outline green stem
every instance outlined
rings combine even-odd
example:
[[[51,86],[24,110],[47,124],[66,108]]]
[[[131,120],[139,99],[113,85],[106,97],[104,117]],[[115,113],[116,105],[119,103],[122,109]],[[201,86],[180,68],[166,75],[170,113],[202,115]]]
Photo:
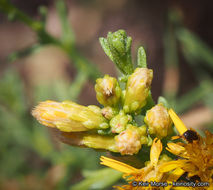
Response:
[[[69,46],[68,47],[73,45],[74,43],[74,32],[73,34],[72,28],[69,23],[68,15],[65,3],[63,0],[57,0],[55,4],[57,9],[58,15],[59,16],[62,30],[62,33],[61,40],[65,45]]]
[[[32,29],[36,31],[39,31],[42,27],[43,29],[42,23],[41,23],[37,21],[35,21],[29,17],[24,13],[18,9],[12,4],[7,0],[0,0],[0,9],[3,13],[7,14],[8,18],[8,19],[13,20],[19,20],[26,24],[27,25]]]

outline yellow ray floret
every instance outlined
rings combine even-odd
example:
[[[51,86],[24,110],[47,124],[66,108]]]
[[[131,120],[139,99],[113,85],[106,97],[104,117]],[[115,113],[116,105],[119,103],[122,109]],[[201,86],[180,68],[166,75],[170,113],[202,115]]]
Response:
[[[150,154],[151,165],[156,167],[159,159],[160,153],[161,155],[162,148],[162,144],[160,140],[156,138],[155,138],[152,145],[151,149]]]
[[[126,174],[130,174],[131,173],[136,172],[139,170],[135,168],[126,164],[113,159],[108,158],[103,156],[101,156],[100,161],[101,159],[101,164],[112,168],[117,170],[118,171],[122,172]]]
[[[180,134],[181,136],[185,131],[186,133],[187,129],[183,122],[182,122],[175,112],[171,109],[169,110],[169,114],[176,128]]]

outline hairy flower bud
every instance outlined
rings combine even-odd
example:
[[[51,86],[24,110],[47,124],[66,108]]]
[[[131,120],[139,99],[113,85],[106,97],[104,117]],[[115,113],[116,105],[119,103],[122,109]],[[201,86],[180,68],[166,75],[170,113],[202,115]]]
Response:
[[[127,129],[115,137],[115,141],[117,149],[122,155],[132,155],[138,153],[138,152],[141,148],[141,135],[140,131],[137,127],[130,125],[128,125]]]
[[[121,96],[121,89],[116,79],[116,78],[108,76],[110,75],[105,75],[104,78],[100,78],[96,80],[95,90],[96,92],[96,97],[100,104],[101,104],[105,106],[115,106],[118,102]]]
[[[123,111],[120,111],[119,114],[112,118],[110,122],[111,129],[112,133],[119,133],[125,130],[128,122],[129,122],[133,119],[132,118],[130,115],[126,115]]]
[[[114,116],[118,114],[118,110],[114,108],[108,106],[104,108],[101,110],[102,115],[106,118],[106,119],[111,120]]]
[[[129,113],[137,111],[146,105],[146,98],[148,97],[151,84],[153,76],[153,72],[151,69],[143,68],[137,68],[132,75],[129,76],[127,83],[125,98],[124,104],[124,108],[123,108],[126,113]]]
[[[46,126],[51,127],[57,128],[62,131],[67,132],[85,131],[91,129],[97,128],[98,129],[108,128],[109,127],[106,119],[102,116],[101,111],[102,110],[98,111],[98,107],[96,106],[89,107],[83,106],[80,105],[70,101],[59,102],[51,101],[44,101],[46,102],[42,102],[32,111],[32,115],[42,124]]]
[[[148,126],[148,130],[150,134],[154,134],[155,135],[159,138],[162,138],[167,136],[171,131],[171,126],[172,122],[168,112],[167,108],[164,107],[163,104],[158,104],[148,111],[147,111],[146,115],[144,119],[145,122]]]

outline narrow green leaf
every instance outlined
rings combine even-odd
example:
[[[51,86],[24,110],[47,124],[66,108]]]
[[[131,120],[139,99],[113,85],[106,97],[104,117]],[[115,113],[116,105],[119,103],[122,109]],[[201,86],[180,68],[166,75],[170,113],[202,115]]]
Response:
[[[139,47],[137,57],[137,64],[138,66],[143,68],[147,68],[146,54],[144,48],[143,47]]]
[[[113,61],[113,57],[108,44],[107,39],[106,39],[102,37],[98,39],[100,40],[99,41],[103,49],[106,54],[111,60],[112,61]]]
[[[84,180],[77,184],[71,187],[70,190],[90,190],[88,189],[97,190],[102,190],[112,185],[121,178],[122,174],[122,173],[117,171],[110,168],[106,168],[102,169],[94,171],[84,171],[83,174],[86,178]]]
[[[72,45],[74,42],[74,34],[72,30],[71,25],[70,26],[66,7],[65,2],[64,0],[57,0],[56,3],[56,7],[61,23],[62,30],[62,34],[61,39],[63,43],[67,46],[72,46]]]

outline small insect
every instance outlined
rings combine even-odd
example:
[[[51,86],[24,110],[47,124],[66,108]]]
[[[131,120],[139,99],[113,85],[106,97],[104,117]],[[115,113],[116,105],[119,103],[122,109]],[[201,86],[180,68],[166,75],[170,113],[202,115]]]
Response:
[[[195,140],[198,140],[199,138],[198,134],[194,131],[192,130],[189,130],[185,131],[182,135],[178,136],[176,136],[172,137],[173,140],[182,138],[186,140],[187,141],[189,142],[187,143],[191,143]]]
[[[190,143],[191,143],[195,140],[198,140],[199,139],[198,135],[195,131],[191,130],[188,130],[184,132],[182,136]]]

